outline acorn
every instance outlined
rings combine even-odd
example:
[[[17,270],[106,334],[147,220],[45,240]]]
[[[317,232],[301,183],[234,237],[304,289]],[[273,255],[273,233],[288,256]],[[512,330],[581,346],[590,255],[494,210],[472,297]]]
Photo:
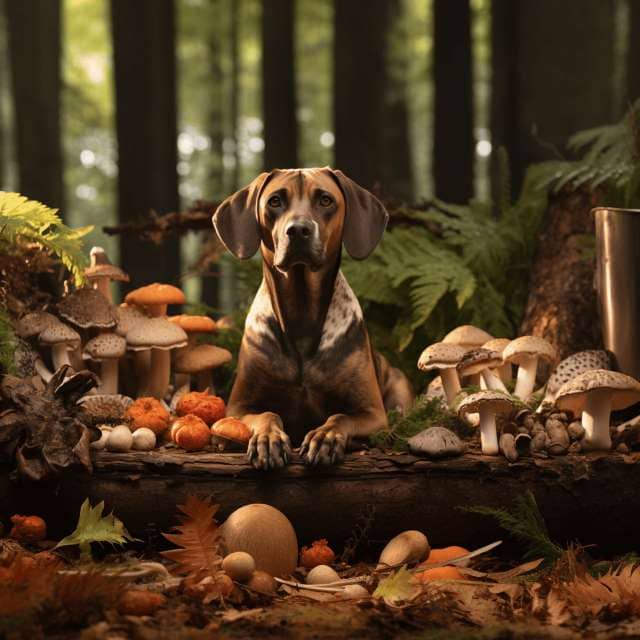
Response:
[[[254,573],[250,579],[246,584],[247,588],[258,593],[265,595],[275,595],[277,588],[277,584],[273,577],[268,572],[257,570]]]

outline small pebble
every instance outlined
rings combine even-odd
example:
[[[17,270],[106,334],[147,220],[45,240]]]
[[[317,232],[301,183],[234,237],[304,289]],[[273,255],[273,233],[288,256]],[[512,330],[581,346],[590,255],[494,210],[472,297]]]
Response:
[[[408,445],[411,452],[417,454],[433,458],[461,455],[464,451],[464,446],[459,437],[453,432],[443,427],[431,427],[417,434],[408,440]]]

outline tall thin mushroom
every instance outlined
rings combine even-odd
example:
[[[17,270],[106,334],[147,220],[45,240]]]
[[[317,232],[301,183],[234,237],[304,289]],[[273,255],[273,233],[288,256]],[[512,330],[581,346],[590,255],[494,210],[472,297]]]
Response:
[[[524,336],[511,341],[503,352],[503,360],[510,363],[517,364],[518,368],[514,395],[525,401],[529,399],[535,387],[537,368],[540,360],[545,360],[549,362],[554,362],[558,356],[555,349],[549,342],[542,338],[534,336]]]
[[[99,392],[105,394],[118,394],[118,367],[119,361],[126,353],[126,340],[122,337],[114,333],[103,333],[91,339],[85,344],[83,352],[83,357],[100,363],[100,383]]]
[[[81,341],[80,335],[70,327],[63,323],[57,322],[46,327],[39,335],[39,341],[41,345],[51,348],[52,363],[55,371],[65,365],[72,366],[69,356],[69,352],[77,350],[80,347]]]
[[[502,358],[504,350],[511,341],[509,338],[493,338],[482,345],[482,348],[497,352],[500,356]],[[497,368],[498,373],[503,383],[508,383],[513,379],[512,364],[503,362],[503,364]]]
[[[422,371],[438,370],[441,378],[448,404],[452,407],[456,396],[460,393],[461,387],[459,378],[456,370],[456,366],[464,355],[465,351],[462,347],[454,344],[434,343],[425,349],[422,353],[418,361],[418,368]]]
[[[182,374],[190,376],[196,375],[196,386],[198,390],[203,390],[208,388],[214,393],[212,374],[212,370],[231,361],[233,355],[228,350],[209,344],[203,344],[180,350],[176,353],[174,367],[176,374]]]
[[[502,359],[498,353],[485,348],[479,348],[466,352],[460,361],[457,366],[457,371],[460,377],[471,376],[480,374],[483,381],[488,389],[500,391],[504,393],[508,392],[501,379],[493,370],[502,365]]]
[[[470,414],[478,413],[480,417],[480,436],[482,453],[486,455],[498,455],[500,449],[497,436],[496,415],[510,413],[513,408],[513,402],[504,394],[490,390],[484,390],[468,396],[461,402],[457,412],[463,420]]]

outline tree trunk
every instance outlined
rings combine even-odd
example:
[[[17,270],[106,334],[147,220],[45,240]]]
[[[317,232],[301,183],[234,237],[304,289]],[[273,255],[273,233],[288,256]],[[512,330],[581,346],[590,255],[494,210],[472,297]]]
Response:
[[[235,0],[231,2],[230,17],[230,48],[231,66],[230,99],[231,126],[232,136],[234,144],[233,151],[234,159],[230,187],[227,191],[232,192],[239,188],[240,176],[240,155],[239,122],[240,78],[240,61],[239,38],[240,19],[241,9],[241,0]]]
[[[5,4],[9,39],[9,50],[14,110],[15,141],[18,166],[18,188],[24,195],[54,207],[64,209],[63,159],[60,126],[61,75],[60,66],[61,40],[61,4],[59,0],[6,0]]]
[[[473,176],[474,154],[472,73],[471,56],[471,13],[469,0],[434,0],[434,176],[436,196],[444,201],[461,203],[467,202],[473,194]]]
[[[564,148],[568,137],[577,131],[608,123],[617,118],[613,85],[615,3],[598,0],[564,0],[560,4],[555,0],[492,0],[492,55],[493,65],[491,123],[493,148],[506,147],[511,161],[514,190],[518,191],[528,164],[551,158]]]
[[[119,221],[124,222],[146,214],[150,210],[161,211],[175,211],[179,206],[177,170],[177,153],[175,26],[174,4],[172,0],[111,0],[116,96],[116,119],[119,162],[118,193]],[[122,266],[129,273],[135,286],[155,281],[176,282],[180,272],[179,243],[174,240],[157,245],[142,241],[132,236],[122,236],[120,245]]]
[[[334,0],[334,101],[335,165],[364,187],[372,188],[383,178],[384,156],[383,133],[384,129],[385,63],[385,43],[389,12],[389,0],[369,0],[365,7],[361,2]]]
[[[294,63],[294,14],[295,0],[262,0],[262,100],[264,129],[263,134],[265,144],[263,165],[266,171],[276,168],[293,168],[298,166],[297,144],[298,144]]]
[[[407,203],[414,202],[414,184],[408,96],[409,90],[407,71],[409,64],[408,53],[406,45],[407,37],[405,19],[405,4],[400,0],[390,0],[390,15],[386,46],[387,55],[386,62],[387,86],[383,132],[384,138],[383,191],[393,199]]]
[[[627,99],[627,106],[636,100],[640,99],[640,4],[635,0],[629,0],[628,4],[629,16],[629,34],[627,50],[627,89],[626,93]]]

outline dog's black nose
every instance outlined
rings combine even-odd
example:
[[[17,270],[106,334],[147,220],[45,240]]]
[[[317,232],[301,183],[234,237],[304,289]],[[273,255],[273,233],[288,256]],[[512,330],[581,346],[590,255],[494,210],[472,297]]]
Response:
[[[308,239],[312,236],[314,228],[313,226],[313,222],[306,220],[297,220],[289,223],[286,229],[286,234],[291,240],[302,239]]]

